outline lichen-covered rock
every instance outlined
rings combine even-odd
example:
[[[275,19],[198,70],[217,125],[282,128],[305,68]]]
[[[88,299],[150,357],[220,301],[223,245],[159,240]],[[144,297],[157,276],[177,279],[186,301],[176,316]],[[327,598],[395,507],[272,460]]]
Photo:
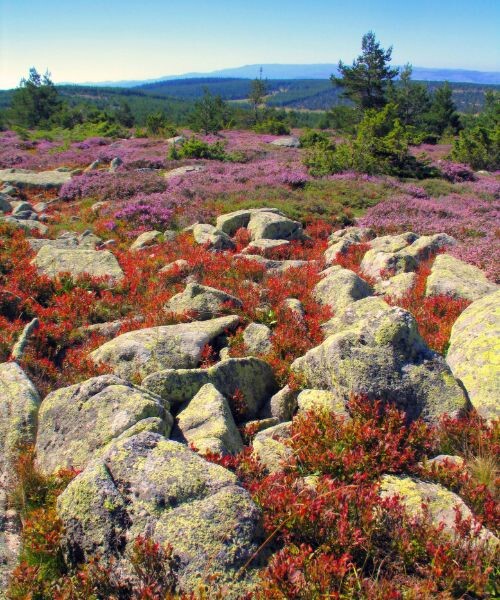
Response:
[[[53,188],[58,189],[65,183],[69,182],[72,176],[70,172],[57,171],[59,170],[37,172],[28,170],[11,168],[11,169],[0,170],[0,181],[11,184],[19,188],[33,187],[50,189]]]
[[[382,280],[376,283],[374,287],[375,294],[392,297],[397,300],[403,298],[412,288],[415,284],[416,280],[416,274],[412,272],[401,273],[386,280]]]
[[[500,417],[500,290],[474,302],[459,316],[452,329],[449,348],[446,359],[454,374],[464,385],[468,393],[473,406],[484,418],[493,419]]]
[[[375,238],[370,241],[370,247],[375,250],[387,253],[394,253],[406,248],[419,238],[418,234],[411,232],[407,232],[397,235],[389,235]]]
[[[236,426],[227,400],[212,384],[208,383],[203,386],[188,404],[177,416],[178,426],[187,442],[192,445],[201,453],[211,452],[222,454],[235,454],[241,451],[243,447],[241,436]]]
[[[160,231],[153,230],[144,232],[137,237],[130,247],[130,251],[138,251],[148,247],[158,242],[162,235]]]
[[[292,449],[284,443],[284,440],[290,439],[292,422],[286,422],[266,429],[258,433],[255,437],[252,444],[253,451],[259,460],[269,472],[274,472],[280,469],[282,463],[292,456]]]
[[[258,354],[265,354],[271,350],[271,332],[270,328],[263,324],[251,323],[245,328],[243,335],[243,341],[247,350],[251,353]]]
[[[299,394],[297,398],[298,412],[317,411],[323,411],[334,412],[345,417],[348,417],[348,413],[345,407],[343,399],[339,398],[332,392],[327,390],[309,389],[304,389]]]
[[[20,541],[18,529],[18,520],[12,510],[8,512],[7,493],[12,483],[13,463],[20,449],[34,442],[37,412],[40,402],[40,398],[32,383],[18,364],[14,362],[0,364],[0,590],[5,589],[10,571],[15,565],[20,545]]]
[[[29,238],[26,240],[29,244],[32,250],[37,252],[44,246],[49,246],[60,249],[74,248],[78,248],[78,240],[76,236],[72,238],[60,238],[56,239],[40,238]]]
[[[378,318],[381,313],[389,311],[392,307],[382,299],[375,296],[370,296],[350,304],[340,311],[336,313],[335,317],[325,322],[322,326],[323,333],[327,336],[341,332],[350,328],[358,322],[364,319]]]
[[[183,292],[175,295],[169,300],[165,306],[165,310],[181,316],[186,313],[192,314],[197,320],[206,320],[220,315],[231,310],[242,307],[242,302],[237,298],[223,291],[196,283],[189,283],[186,287]]]
[[[330,245],[324,253],[325,265],[333,265],[341,256],[346,254],[348,250],[352,245],[356,243],[348,239],[341,239],[335,243]]]
[[[188,274],[190,269],[188,261],[184,259],[178,259],[162,267],[159,272],[166,275],[170,279],[174,279],[179,280],[183,278]]]
[[[446,295],[455,298],[460,298],[472,301],[477,300],[496,291],[498,287],[487,279],[484,273],[478,268],[446,254],[443,254],[436,257],[429,276],[427,280],[426,291],[426,296]]]
[[[292,370],[303,377],[308,387],[333,391],[346,404],[351,394],[390,402],[406,412],[409,420],[421,417],[434,423],[444,412],[456,416],[469,407],[468,398],[441,356],[429,349],[419,334],[415,320],[411,314],[399,308],[384,309],[381,305],[360,312],[370,315],[356,319],[356,312],[344,315],[329,323],[329,330],[333,332],[321,345],[311,350],[292,364]]]
[[[204,347],[228,330],[234,330],[240,321],[238,316],[227,316],[202,322],[196,322],[148,328],[127,332],[104,344],[92,352],[90,356],[97,363],[103,363],[109,365],[115,374],[128,380],[134,380],[137,376],[142,377],[163,369],[188,369],[197,367],[201,359],[201,354]]]
[[[234,249],[235,245],[234,243],[228,235],[209,224],[199,224],[199,223],[193,226],[192,231],[193,236],[196,243],[207,246],[214,250],[225,250]]]
[[[6,222],[11,225],[22,229],[29,233],[33,230],[37,231],[42,235],[46,235],[48,232],[48,227],[44,224],[39,221],[30,219],[24,220],[18,219],[12,216],[8,216],[1,219],[2,221]]]
[[[369,249],[363,257],[361,264],[361,269],[364,274],[375,279],[379,279],[415,270],[418,265],[418,260],[404,249],[400,251],[392,252],[388,252],[377,249]]]
[[[456,244],[456,240],[447,234],[443,233],[433,234],[434,235],[421,236],[406,248],[406,252],[417,259],[419,262],[428,259],[431,255],[435,254],[439,251],[452,247]]]
[[[260,408],[272,395],[277,390],[277,386],[274,374],[269,364],[253,356],[244,358],[228,358],[207,369],[168,369],[151,374],[143,382],[143,386],[157,394],[173,405],[186,402],[193,398],[203,385],[210,383],[229,400],[238,392],[242,394],[245,406],[241,408],[242,416],[248,419],[255,418]]]
[[[68,248],[57,248],[50,246],[44,245],[39,251],[33,262],[40,272],[50,277],[54,277],[63,272],[68,272],[74,277],[85,274],[95,277],[108,277],[115,280],[121,280],[124,275],[122,270],[116,258],[111,252],[106,250],[98,251],[92,249]]]
[[[222,577],[220,581],[228,586],[228,597],[236,598],[243,593],[246,580],[237,580],[235,575],[256,549],[258,538],[259,512],[247,492],[238,485],[235,476],[220,466],[207,462],[184,445],[152,433],[143,433],[113,443],[104,456],[95,461],[73,480],[58,499],[57,510],[64,527],[63,547],[68,561],[75,564],[97,553],[105,559],[114,557],[125,570],[131,571],[128,561],[129,549],[137,535],[145,535],[162,544],[169,543],[179,560],[179,583],[184,592],[194,592],[199,584],[216,573]]]
[[[339,267],[332,267],[328,275],[318,282],[313,291],[314,298],[323,305],[330,306],[333,311],[337,311],[358,300],[372,295],[372,290],[368,283],[367,283],[352,271]]]
[[[329,246],[337,243],[341,240],[345,240],[354,243],[363,243],[375,238],[375,232],[370,228],[354,226],[350,226],[336,231],[331,234],[328,239]]]
[[[94,458],[100,454],[109,442],[142,420],[155,417],[163,422],[163,433],[167,438],[174,420],[168,412],[168,404],[149,391],[135,387],[113,375],[103,375],[50,393],[43,401],[39,411],[36,447],[37,465],[43,473],[51,473],[61,468],[73,467],[81,470]]]
[[[305,315],[305,311],[304,307],[302,303],[299,299],[295,298],[286,298],[283,302],[283,306],[294,314],[294,315],[298,320],[302,320]]]
[[[431,521],[436,526],[442,523],[446,532],[453,535],[457,508],[464,519],[471,518],[474,524],[473,513],[458,495],[439,484],[425,482],[412,477],[391,475],[382,475],[380,493],[382,498],[389,498],[397,495],[410,516],[424,516],[422,504],[425,503]],[[479,534],[480,539],[488,540],[495,544],[499,543],[497,538],[486,528],[482,527]]]
[[[297,137],[293,136],[289,136],[287,137],[281,137],[269,143],[275,146],[290,148],[300,148],[300,141]]]
[[[260,208],[258,209],[244,209],[221,215],[217,217],[216,228],[221,231],[230,236],[234,235],[238,229],[247,227],[251,217],[253,214],[261,212],[268,212],[278,214],[284,216],[277,208]]]
[[[291,420],[297,408],[297,401],[298,391],[291,389],[289,385],[287,385],[273,395],[262,409],[262,416],[269,418],[277,418],[279,422],[286,422]]]
[[[287,240],[299,240],[304,238],[302,224],[276,213],[259,211],[252,214],[248,224],[248,228],[252,240],[264,239]]]
[[[163,177],[168,180],[178,177],[182,177],[183,176],[191,173],[202,172],[207,168],[202,165],[185,165],[177,168],[166,171]]]

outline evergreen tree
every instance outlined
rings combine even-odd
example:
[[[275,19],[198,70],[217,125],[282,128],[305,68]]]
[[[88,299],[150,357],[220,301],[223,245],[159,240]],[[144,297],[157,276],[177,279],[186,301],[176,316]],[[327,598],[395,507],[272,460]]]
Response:
[[[266,82],[261,77],[255,79],[252,81],[249,96],[249,100],[253,108],[254,114],[255,124],[258,120],[258,112],[259,106],[263,104],[267,91],[267,86]]]
[[[452,89],[447,81],[445,84],[437,89],[433,96],[430,109],[426,116],[426,122],[429,129],[434,133],[440,136],[448,129],[454,135],[461,129],[460,119],[452,98]]]
[[[35,68],[30,68],[28,79],[23,78],[20,83],[20,86],[14,91],[11,106],[11,114],[12,118],[15,123],[24,127],[31,128],[42,125],[47,125],[54,119],[61,109],[62,103],[60,99],[56,88],[50,78],[50,73],[47,71],[42,77]]]
[[[211,133],[216,134],[222,129],[227,122],[228,118],[228,107],[226,102],[219,96],[213,96],[206,87],[202,98],[195,102],[193,110],[190,119],[191,125],[194,131],[201,131],[206,135]]]
[[[350,67],[340,61],[338,67],[341,77],[336,77],[332,75],[331,80],[333,84],[344,88],[343,96],[351,100],[362,109],[380,109],[387,103],[386,94],[387,86],[398,74],[398,69],[389,68],[388,64],[391,60],[392,46],[387,51],[380,47],[380,43],[376,39],[374,33],[370,31],[362,37],[362,52]]]
[[[400,75],[400,80],[396,85],[391,81],[388,88],[387,95],[388,100],[397,105],[397,114],[401,122],[405,126],[413,126],[418,127],[422,125],[424,115],[429,111],[431,102],[427,87],[423,84],[416,83],[411,80],[412,72],[412,66],[409,63],[402,68]]]
[[[122,101],[119,108],[115,112],[114,117],[119,124],[125,127],[133,127],[135,120],[134,116],[131,110],[130,106],[127,101]]]

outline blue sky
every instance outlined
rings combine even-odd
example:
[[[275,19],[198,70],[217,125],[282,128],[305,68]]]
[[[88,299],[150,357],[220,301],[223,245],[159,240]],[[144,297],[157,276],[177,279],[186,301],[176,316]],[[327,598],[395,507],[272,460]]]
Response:
[[[51,70],[54,81],[91,81],[152,78],[191,71],[206,71],[255,63],[325,63],[351,60],[358,55],[361,35],[372,28],[384,47],[394,45],[393,64],[410,62],[416,66],[500,70],[500,0],[420,0],[416,2],[388,0],[371,1],[303,0],[246,0],[241,2],[225,0],[84,0],[0,0],[0,88],[15,86],[32,65],[40,71]]]

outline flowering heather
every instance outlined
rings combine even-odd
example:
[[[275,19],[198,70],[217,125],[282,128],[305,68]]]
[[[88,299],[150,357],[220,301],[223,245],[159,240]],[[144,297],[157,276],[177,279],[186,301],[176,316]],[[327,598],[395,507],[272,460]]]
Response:
[[[115,218],[132,223],[134,227],[134,233],[144,229],[165,229],[171,222],[174,211],[173,204],[166,193],[158,193],[148,194],[140,193],[134,197],[128,202],[121,209],[114,213]]]
[[[60,197],[65,200],[71,200],[90,197],[99,200],[123,200],[134,196],[139,193],[147,194],[151,193],[164,192],[167,187],[166,180],[156,172],[135,170],[131,171],[112,173],[105,171],[91,171],[75,177],[61,188]]]
[[[475,181],[475,176],[470,167],[464,164],[442,160],[438,161],[437,165],[444,178],[453,183],[468,181]]]
[[[437,199],[399,196],[383,202],[369,209],[364,217],[359,220],[359,225],[377,228],[379,232],[394,233],[412,230],[420,234],[429,234],[445,232],[456,238],[460,243],[449,251],[458,258],[473,264],[484,270],[491,279],[497,282],[500,278],[500,248],[499,239],[500,205],[498,201],[488,201],[469,196],[451,194]]]

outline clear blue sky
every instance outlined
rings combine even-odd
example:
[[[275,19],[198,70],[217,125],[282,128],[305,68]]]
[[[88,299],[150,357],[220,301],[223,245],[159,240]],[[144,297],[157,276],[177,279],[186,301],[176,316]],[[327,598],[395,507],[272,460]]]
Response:
[[[373,0],[245,0],[240,2],[236,0],[0,0],[0,88],[15,86],[32,65],[40,71],[51,70],[54,81],[91,81],[150,78],[193,71],[204,71],[255,63],[325,63],[351,60],[358,54],[362,34],[372,28],[384,47],[394,45],[393,64],[410,62],[416,66],[500,70],[500,0]]]

